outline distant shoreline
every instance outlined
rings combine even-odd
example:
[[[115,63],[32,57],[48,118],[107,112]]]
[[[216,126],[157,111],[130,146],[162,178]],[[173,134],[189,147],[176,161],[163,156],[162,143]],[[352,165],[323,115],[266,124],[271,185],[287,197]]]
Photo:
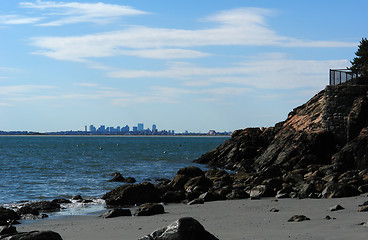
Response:
[[[201,135],[116,135],[102,134],[80,135],[76,134],[74,135],[62,134],[0,134],[0,137],[231,137],[231,135],[209,135],[205,134]]]

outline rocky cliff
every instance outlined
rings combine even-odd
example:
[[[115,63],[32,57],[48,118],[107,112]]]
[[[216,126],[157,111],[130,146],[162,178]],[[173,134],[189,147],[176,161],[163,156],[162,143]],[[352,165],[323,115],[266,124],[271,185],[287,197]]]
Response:
[[[313,97],[306,103],[290,112],[286,120],[268,128],[249,128],[235,131],[231,138],[218,147],[199,158],[195,162],[245,173],[252,177],[248,182],[251,186],[255,186],[272,177],[284,177],[292,175],[298,174],[304,184],[311,175],[319,175],[312,180],[321,180],[324,189],[327,183],[339,182],[344,174],[351,175],[351,180],[360,179],[353,183],[356,190],[360,184],[366,184],[368,163],[368,100],[367,96],[368,86],[364,85],[357,86],[328,86]]]
[[[290,112],[286,120],[268,128],[250,128],[235,131],[230,139],[215,149],[205,154],[200,158],[196,162],[238,171],[243,170],[247,172],[260,171],[271,166],[279,166],[285,170],[304,168],[311,164],[331,165],[337,171],[344,171],[348,169],[363,169],[368,168],[368,149],[366,143],[368,137],[367,133],[368,121],[368,100],[367,96],[368,86],[327,86],[325,90],[318,93],[306,103]]]

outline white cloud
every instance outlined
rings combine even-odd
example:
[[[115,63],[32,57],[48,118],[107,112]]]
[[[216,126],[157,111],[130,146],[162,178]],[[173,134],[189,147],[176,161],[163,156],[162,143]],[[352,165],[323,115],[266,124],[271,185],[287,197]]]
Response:
[[[26,17],[15,15],[0,15],[0,24],[11,25],[28,24],[32,24],[40,21],[43,18],[37,17]]]
[[[35,2],[21,2],[20,6],[24,8],[36,9],[44,11],[49,11],[45,15],[51,17],[59,17],[59,19],[50,21],[40,24],[44,26],[59,26],[67,24],[84,23],[108,23],[117,18],[124,16],[135,15],[139,15],[146,14],[146,12],[135,9],[129,6],[125,6],[113,4],[108,4],[100,2],[96,3],[63,2],[43,1],[39,0]]]
[[[266,26],[266,18],[273,12],[265,9],[241,8],[228,11],[224,11],[216,14],[205,20],[215,22],[217,26],[210,28],[206,28],[194,30],[184,29],[154,28],[139,26],[133,26],[124,30],[79,36],[69,37],[40,37],[32,39],[32,44],[41,49],[34,53],[60,60],[77,61],[83,61],[88,58],[97,57],[107,57],[123,55],[132,55],[145,58],[167,59],[178,58],[201,57],[209,55],[208,54],[196,51],[185,49],[190,47],[213,46],[229,46],[233,45],[244,46],[271,46],[294,47],[356,47],[357,43],[348,42],[326,41],[312,41],[292,38],[280,35]]]
[[[123,50],[119,52],[122,55],[126,55],[135,56],[143,58],[160,59],[169,59],[190,58],[197,58],[210,56],[210,54],[192,50],[180,49],[145,49],[143,50],[133,50],[131,51]]]

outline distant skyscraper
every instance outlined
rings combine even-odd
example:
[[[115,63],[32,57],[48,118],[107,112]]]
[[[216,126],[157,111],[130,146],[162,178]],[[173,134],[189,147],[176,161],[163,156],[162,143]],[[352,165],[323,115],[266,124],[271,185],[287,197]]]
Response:
[[[152,130],[154,133],[157,129],[156,125],[154,123],[152,126]]]
[[[96,130],[99,132],[105,132],[106,131],[105,126],[106,125],[100,125],[100,127]]]
[[[133,126],[133,132],[137,132],[138,130],[137,126]]]
[[[129,132],[130,129],[128,125],[126,125],[126,126],[121,128],[121,131],[124,132]]]
[[[96,127],[95,129],[94,125],[90,125],[89,127],[89,131],[92,132],[96,132]]]
[[[144,124],[142,123],[138,123],[138,129],[136,130],[141,131],[145,130],[144,129]]]

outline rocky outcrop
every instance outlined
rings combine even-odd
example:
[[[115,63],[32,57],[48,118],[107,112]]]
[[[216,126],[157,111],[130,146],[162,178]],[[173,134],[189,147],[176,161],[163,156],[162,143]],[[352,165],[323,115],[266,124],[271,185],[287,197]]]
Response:
[[[118,187],[107,193],[101,198],[105,200],[107,205],[132,205],[142,203],[150,203],[159,202],[160,198],[158,189],[152,184],[148,182],[143,183],[134,185],[129,184]]]
[[[41,212],[53,212],[60,211],[61,207],[57,202],[51,201],[40,201],[36,202],[31,202],[25,205],[26,206],[30,208],[34,209]]]
[[[180,219],[161,229],[155,231],[150,234],[139,239],[140,240],[185,240],[219,240],[210,233],[206,231],[204,227],[195,219],[190,217],[180,218]]]
[[[132,177],[130,177],[124,178],[120,172],[116,172],[112,174],[113,178],[108,181],[111,182],[121,182],[130,183],[134,183],[137,181]]]
[[[161,214],[165,213],[164,208],[162,204],[154,203],[145,203],[147,204],[143,204],[138,207],[135,212],[135,216],[149,216],[154,215]]]
[[[368,154],[368,100],[367,96],[368,86],[329,86],[317,94],[306,103],[290,112],[286,120],[268,128],[250,128],[235,131],[231,138],[218,147],[199,158],[195,162],[236,171],[241,179],[237,180],[239,184],[245,185],[249,194],[270,196],[275,195],[286,197],[294,196],[303,197],[333,197],[352,196],[365,192],[367,182]],[[356,172],[350,172],[351,177],[343,174],[352,170]]]

